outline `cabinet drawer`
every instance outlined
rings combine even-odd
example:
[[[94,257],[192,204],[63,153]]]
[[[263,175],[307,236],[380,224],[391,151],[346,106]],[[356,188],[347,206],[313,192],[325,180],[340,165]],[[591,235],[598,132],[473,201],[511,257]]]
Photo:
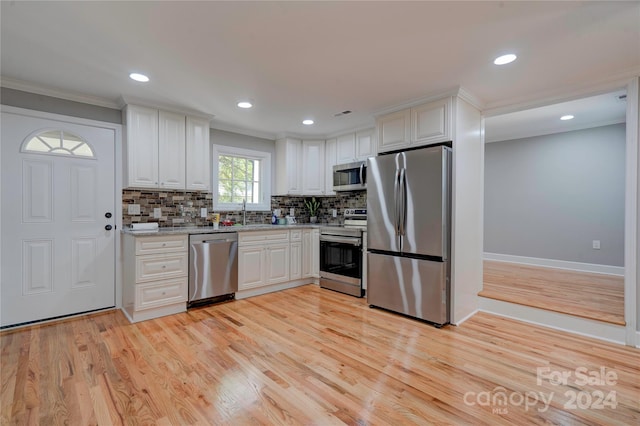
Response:
[[[293,241],[301,241],[302,237],[302,230],[291,230],[290,233],[290,240]]]
[[[143,282],[162,279],[187,276],[188,270],[188,256],[186,252],[185,253],[136,256],[136,282]]]
[[[163,306],[181,302],[186,302],[187,298],[187,277],[177,279],[167,280],[137,285],[136,287],[135,310],[141,310]]]
[[[186,235],[163,235],[161,236],[146,236],[136,237],[135,246],[136,255],[141,255],[182,251],[187,252],[188,236]]]
[[[269,231],[247,232],[238,234],[239,246],[260,244],[276,242],[289,242],[289,230],[282,230],[280,231]]]

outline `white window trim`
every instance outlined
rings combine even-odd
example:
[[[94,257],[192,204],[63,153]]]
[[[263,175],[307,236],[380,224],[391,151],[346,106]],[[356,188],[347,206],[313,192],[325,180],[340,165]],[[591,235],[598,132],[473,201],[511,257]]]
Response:
[[[224,203],[220,204],[218,201],[218,187],[219,165],[218,159],[219,155],[225,155],[245,157],[261,161],[261,166],[260,187],[261,185],[260,203],[247,203],[246,208],[247,211],[271,211],[271,153],[228,146],[218,145],[213,144],[212,147],[212,168],[211,177],[212,181],[213,207],[213,211],[238,211],[242,209],[242,203]]]

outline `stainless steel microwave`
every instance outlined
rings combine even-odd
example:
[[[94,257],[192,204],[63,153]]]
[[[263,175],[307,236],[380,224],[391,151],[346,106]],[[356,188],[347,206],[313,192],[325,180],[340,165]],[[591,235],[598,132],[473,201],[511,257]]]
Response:
[[[345,191],[366,190],[366,171],[367,161],[360,161],[358,162],[345,164],[341,164],[333,166],[333,190],[337,192],[340,191]]]

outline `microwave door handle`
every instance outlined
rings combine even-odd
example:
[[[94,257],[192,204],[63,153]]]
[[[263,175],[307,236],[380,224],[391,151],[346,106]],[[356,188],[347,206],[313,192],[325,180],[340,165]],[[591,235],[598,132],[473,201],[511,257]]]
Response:
[[[364,185],[364,164],[363,162],[360,166],[359,173],[360,181],[358,182],[362,185]]]

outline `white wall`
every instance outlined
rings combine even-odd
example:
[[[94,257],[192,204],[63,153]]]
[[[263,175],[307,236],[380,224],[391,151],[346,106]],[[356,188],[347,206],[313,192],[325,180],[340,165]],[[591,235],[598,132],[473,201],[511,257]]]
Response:
[[[454,98],[455,127],[453,141],[453,147],[452,252],[453,263],[452,268],[452,313],[451,322],[458,325],[478,309],[478,293],[482,287],[482,203],[483,169],[483,122],[480,112],[469,103],[459,98]]]

